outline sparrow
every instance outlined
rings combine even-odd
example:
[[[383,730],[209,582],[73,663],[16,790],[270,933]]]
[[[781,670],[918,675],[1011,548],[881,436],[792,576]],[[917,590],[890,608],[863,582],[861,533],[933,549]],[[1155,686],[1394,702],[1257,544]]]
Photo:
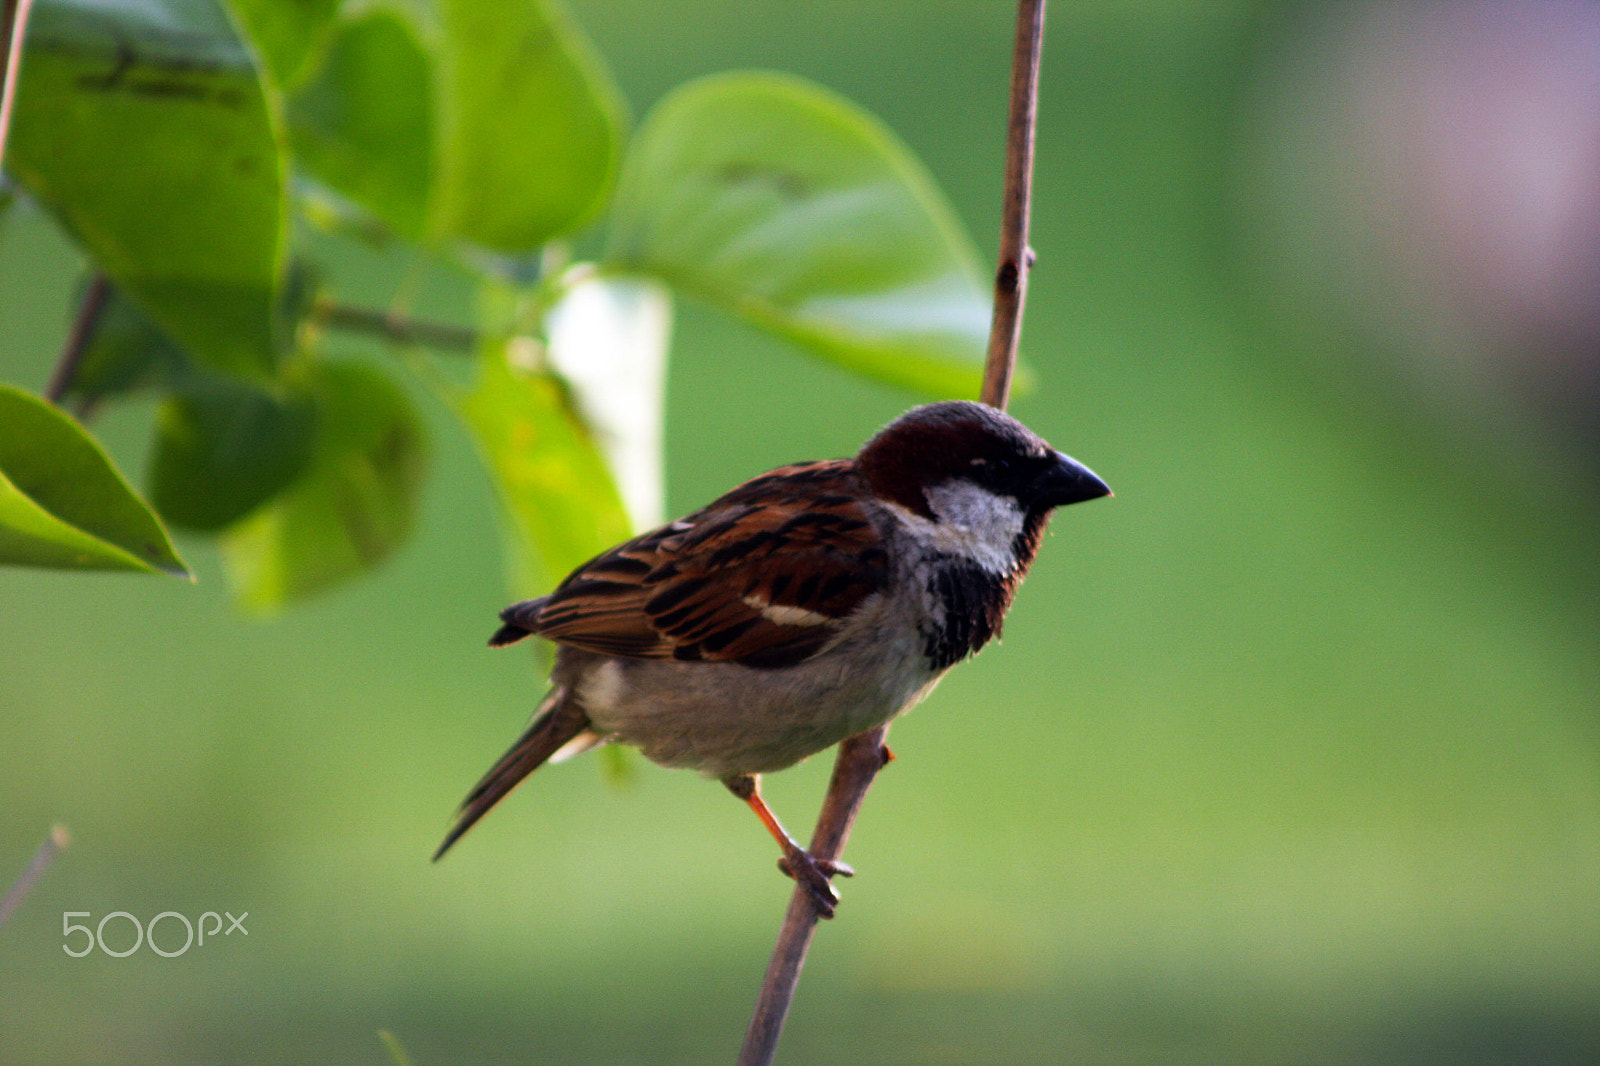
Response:
[[[691,768],[718,779],[755,812],[782,849],[781,870],[808,887],[823,917],[831,916],[838,899],[829,878],[854,872],[842,863],[815,859],[788,834],[761,798],[759,778],[895,718],[923,699],[951,667],[1000,635],[1002,620],[1033,560],[1053,508],[1111,494],[1099,477],[1005,413],[980,403],[952,401],[916,407],[882,429],[854,457],[787,465],[747,481],[693,514],[628,540],[578,567],[548,595],[508,606],[489,645],[501,648],[535,634],[558,645],[547,693],[528,728],[466,797],[435,861],[534,769],[608,741],[629,744],[661,766]]]

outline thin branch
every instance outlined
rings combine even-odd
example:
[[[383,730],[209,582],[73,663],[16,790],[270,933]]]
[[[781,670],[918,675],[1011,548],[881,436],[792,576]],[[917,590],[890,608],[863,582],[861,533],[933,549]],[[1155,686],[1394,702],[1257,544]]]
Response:
[[[1020,335],[1028,275],[1034,256],[1028,245],[1028,236],[1037,107],[1037,93],[1045,8],[1045,0],[1020,0],[1018,13],[1011,78],[1006,167],[994,305],[982,397],[984,402],[1003,409],[1007,406]]]
[[[1027,243],[1039,62],[1041,51],[1045,0],[1020,0],[1014,49],[999,262],[996,274],[995,305],[981,401],[1003,409],[1007,403],[1019,338],[1027,275],[1033,257]],[[771,1063],[820,914],[807,887],[795,886],[739,1058],[739,1066],[767,1066]],[[811,843],[811,853],[818,859],[838,860],[852,826],[875,776],[892,757],[886,745],[888,724],[841,742],[836,764]]]
[[[416,319],[400,314],[350,306],[319,299],[313,311],[313,321],[330,328],[373,334],[390,342],[456,352],[470,352],[478,346],[479,338],[475,330],[450,324]]]
[[[312,320],[325,327],[372,334],[395,344],[422,346],[445,351],[471,352],[478,343],[478,333],[466,327],[415,319],[402,315],[319,300],[313,310]],[[59,359],[43,395],[58,405],[71,385],[110,293],[110,285],[105,275],[96,273],[85,293]]]
[[[71,386],[110,294],[110,286],[105,274],[95,273],[80,303],[75,319],[44,393],[44,398],[58,406]]]
[[[3,164],[23,48],[23,42],[33,0],[0,0],[0,164]]]
[[[809,889],[798,883],[788,906],[738,1062],[739,1066],[766,1066],[771,1063],[820,914]],[[816,859],[839,859],[872,779],[892,757],[884,743],[888,725],[842,741],[828,789],[809,850]]]
[[[57,857],[70,844],[70,835],[64,826],[55,825],[37,850],[33,858],[18,879],[0,902],[0,926],[4,923],[23,901],[36,883],[47,871]]]

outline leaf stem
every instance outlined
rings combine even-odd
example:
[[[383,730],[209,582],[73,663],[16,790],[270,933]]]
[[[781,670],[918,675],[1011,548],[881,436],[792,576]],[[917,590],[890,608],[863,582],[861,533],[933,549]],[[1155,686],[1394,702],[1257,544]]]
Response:
[[[479,334],[470,328],[418,319],[401,314],[346,305],[319,298],[313,310],[312,321],[330,328],[375,335],[383,339],[397,344],[426,347],[449,352],[471,352],[479,343]]]
[[[43,394],[45,399],[58,406],[69,388],[85,354],[96,325],[110,295],[110,285],[105,275],[96,272],[81,300],[72,326]]]
[[[1019,0],[1012,74],[1000,246],[994,309],[981,400],[1002,410],[1007,404],[1016,358],[1027,277],[1034,256],[1027,246],[1033,152],[1045,0]],[[809,889],[796,884],[775,946],[738,1062],[739,1066],[767,1066],[771,1063],[819,917]],[[888,724],[841,742],[835,767],[811,843],[811,852],[815,858],[837,860],[872,782],[891,757],[886,742]]]
[[[0,0],[0,165],[4,160],[5,150],[21,61],[26,28],[33,0]]]

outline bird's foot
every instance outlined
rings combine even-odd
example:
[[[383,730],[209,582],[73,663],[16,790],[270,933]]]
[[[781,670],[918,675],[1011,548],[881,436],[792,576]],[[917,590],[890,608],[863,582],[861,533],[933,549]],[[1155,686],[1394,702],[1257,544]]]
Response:
[[[842,861],[816,858],[806,851],[797,847],[778,860],[778,866],[781,872],[808,888],[820,918],[831,919],[834,915],[839,898],[829,879],[834,876],[849,877],[854,875],[854,869]]]

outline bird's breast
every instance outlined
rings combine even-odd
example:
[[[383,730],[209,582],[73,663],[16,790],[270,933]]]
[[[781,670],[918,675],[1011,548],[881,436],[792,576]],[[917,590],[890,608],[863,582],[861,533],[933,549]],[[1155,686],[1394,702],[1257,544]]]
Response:
[[[595,728],[637,748],[661,765],[693,768],[715,776],[769,772],[784,768],[851,736],[883,724],[921,700],[944,672],[932,665],[924,650],[924,637],[900,600],[879,595],[869,599],[830,644],[810,659],[792,666],[764,669],[728,662],[682,662],[562,653],[568,664],[558,663],[558,679],[564,672]]]

